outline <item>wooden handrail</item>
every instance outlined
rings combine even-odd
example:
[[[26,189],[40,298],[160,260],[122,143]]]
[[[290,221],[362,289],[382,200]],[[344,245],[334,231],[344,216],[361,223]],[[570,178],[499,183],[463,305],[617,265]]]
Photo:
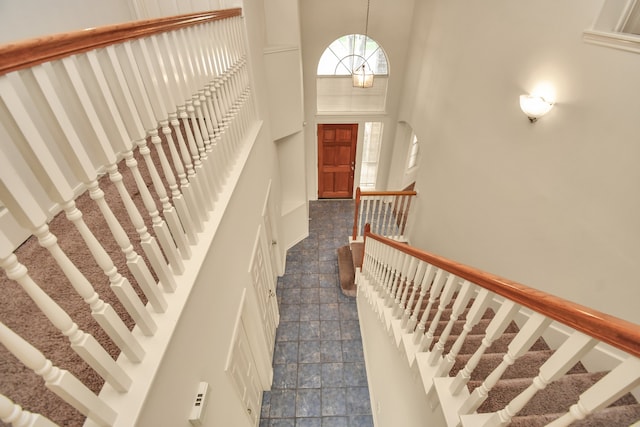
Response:
[[[406,191],[402,190],[404,191],[360,191],[361,196],[413,196],[417,195],[417,192],[412,190],[413,191]],[[359,189],[358,187],[357,192]]]
[[[242,11],[239,7],[225,10],[188,14],[116,24],[76,31],[44,36],[26,40],[10,43],[0,46],[0,75],[26,68],[39,64],[129,40],[145,37],[156,34],[212,21],[220,20],[241,15]]]
[[[607,343],[636,357],[640,357],[640,325],[635,324],[521,284],[475,268],[415,248],[369,232],[365,232],[365,242],[370,238],[381,242],[403,252],[449,272],[456,276],[474,283],[515,302],[571,327],[576,330]]]
[[[412,190],[392,191],[363,191],[357,186],[356,191],[355,201],[354,218],[352,236],[353,241],[357,238],[358,228],[358,220],[361,198],[364,196],[416,196],[417,192]],[[406,223],[406,217],[405,220]]]

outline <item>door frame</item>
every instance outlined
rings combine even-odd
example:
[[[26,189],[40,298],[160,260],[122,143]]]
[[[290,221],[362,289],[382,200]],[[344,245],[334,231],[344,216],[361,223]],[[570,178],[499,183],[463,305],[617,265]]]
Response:
[[[320,189],[321,185],[321,175],[320,177],[321,169],[321,146],[320,132],[322,126],[332,125],[339,126],[355,126],[355,139],[351,148],[351,155],[352,159],[351,170],[351,175],[350,179],[351,183],[349,191],[351,200],[353,199],[358,180],[356,180],[357,172],[359,173],[358,154],[359,156],[359,142],[361,138],[362,127],[360,121],[350,121],[348,122],[336,121],[330,122],[322,122],[316,123],[316,136],[315,140],[316,156],[316,198],[321,199]]]

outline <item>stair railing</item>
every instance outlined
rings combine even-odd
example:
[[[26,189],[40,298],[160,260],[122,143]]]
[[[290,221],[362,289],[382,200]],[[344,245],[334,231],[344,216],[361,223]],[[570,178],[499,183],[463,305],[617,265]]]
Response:
[[[563,376],[598,344],[605,343],[621,351],[618,361],[608,374],[585,391],[569,410],[549,425],[564,426],[598,411],[640,386],[640,326],[489,273],[446,259],[366,230],[365,235],[364,261],[361,270],[357,272],[358,297],[369,304],[394,339],[395,345],[404,349],[410,366],[417,363],[431,407],[441,406],[448,426],[506,426],[538,392]],[[477,414],[477,410],[491,396],[491,391],[509,366],[531,349],[552,326],[560,324],[568,336],[542,365],[532,383],[498,412]],[[470,393],[466,386],[486,350],[507,332],[510,340],[501,363]],[[470,332],[475,330],[482,319],[486,324],[481,341],[463,367],[452,375],[451,370]],[[519,317],[520,328],[513,322]],[[465,320],[461,328],[458,320]],[[454,336],[452,328],[458,328]]]
[[[28,229],[58,265],[95,320],[124,356],[116,360],[89,332],[83,331],[30,274],[25,265],[35,272],[39,260],[16,258],[14,243],[0,229],[0,265],[10,279],[18,283],[61,334],[69,339],[67,344],[106,382],[99,397],[68,371],[52,365],[45,354],[0,321],[0,341],[15,357],[45,380],[46,386],[87,418],[86,425],[133,425],[158,367],[213,235],[259,128],[250,85],[244,26],[239,8],[127,23],[44,37],[0,46],[0,201],[23,228]],[[58,242],[48,225],[52,211],[61,210],[74,225],[91,256],[107,278],[113,294],[99,292]],[[87,225],[74,200],[87,189],[120,251],[108,252],[105,243]],[[2,418],[12,422],[16,417],[42,419],[1,395]],[[113,201],[104,196],[107,189],[118,197],[126,213],[122,218],[114,214]],[[117,257],[125,257],[128,273],[123,275],[115,266]],[[133,177],[135,191],[124,184],[123,173]],[[113,302],[124,307],[125,313],[115,311]],[[0,393],[11,394],[0,380]],[[135,327],[124,322],[130,316]],[[34,401],[46,398],[34,395]]]
[[[362,240],[364,233],[365,224],[369,224],[373,233],[379,234],[400,241],[406,241],[406,229],[412,200],[417,194],[415,190],[392,191],[362,191],[359,186],[356,190],[354,217],[352,237],[352,241]]]

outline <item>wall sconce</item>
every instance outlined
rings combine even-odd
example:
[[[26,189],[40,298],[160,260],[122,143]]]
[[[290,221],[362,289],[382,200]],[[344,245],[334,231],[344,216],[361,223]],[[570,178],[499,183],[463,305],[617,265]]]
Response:
[[[529,119],[531,123],[536,122],[538,118],[542,117],[552,109],[554,103],[546,100],[542,96],[526,95],[520,95],[520,107],[525,114]]]

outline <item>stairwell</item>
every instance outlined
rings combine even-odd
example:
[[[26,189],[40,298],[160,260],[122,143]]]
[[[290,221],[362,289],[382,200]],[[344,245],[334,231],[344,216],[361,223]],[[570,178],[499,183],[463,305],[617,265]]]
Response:
[[[429,419],[430,425],[495,426],[500,425],[525,426],[565,425],[599,427],[626,427],[640,421],[640,405],[631,392],[640,384],[640,364],[635,356],[630,356],[610,372],[601,370],[589,372],[582,361],[599,352],[596,340],[580,333],[570,333],[563,343],[548,343],[549,325],[556,327],[556,323],[442,270],[418,264],[416,260],[394,253],[390,248],[377,246],[370,250],[366,239],[363,271],[357,273],[358,299],[368,372],[383,369],[395,371],[386,375],[386,385],[376,386],[376,378],[370,379],[370,388],[379,427],[389,425],[388,405],[390,391],[381,388],[394,389],[394,378],[405,378],[404,386],[410,391],[412,381],[421,382],[424,395],[410,397],[424,406],[415,410],[421,420],[403,421],[407,425],[420,425]],[[385,332],[376,336],[372,329],[381,329]],[[395,364],[404,366],[389,366],[389,359]],[[386,343],[379,343],[384,333]],[[379,361],[386,357],[386,365]]]

